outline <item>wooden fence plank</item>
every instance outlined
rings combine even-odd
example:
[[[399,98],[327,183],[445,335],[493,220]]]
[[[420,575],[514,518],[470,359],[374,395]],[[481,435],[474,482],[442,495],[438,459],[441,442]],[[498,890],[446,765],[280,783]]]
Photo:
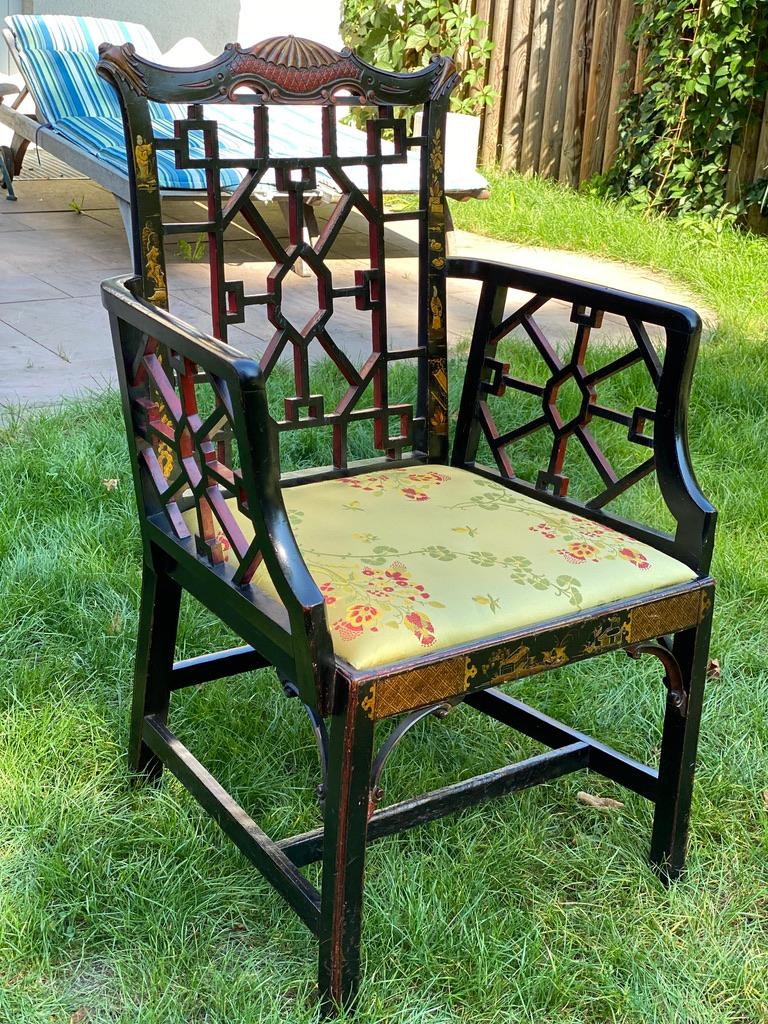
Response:
[[[492,33],[492,16],[493,0],[477,0],[475,7],[475,12],[481,20],[487,24],[482,34],[482,38],[493,40]],[[480,143],[478,154],[478,160],[482,160],[482,152],[483,142],[485,135],[485,126],[488,115],[488,108],[484,108],[480,114],[481,120]],[[486,61],[483,68],[482,85],[487,84],[489,67],[489,62]]]
[[[726,202],[735,203],[746,199],[746,193],[751,185],[759,176],[757,172],[757,163],[763,129],[765,123],[764,110],[755,102],[752,107],[752,113],[746,124],[739,144],[735,144],[731,147],[726,188]]]
[[[536,172],[538,168],[542,133],[542,124],[546,97],[547,75],[549,64],[549,43],[551,32],[553,8],[555,0],[535,0],[533,18],[522,149],[520,161],[520,172],[526,174]]]
[[[636,54],[628,38],[629,28],[638,11],[636,0],[621,0],[616,31],[616,43],[611,86],[608,105],[608,115],[605,136],[605,145],[601,172],[606,173],[612,164],[615,156],[618,143],[619,115],[620,107],[628,95],[630,82],[634,83]]]
[[[588,77],[588,71],[591,47],[591,25],[589,0],[576,0],[570,52],[562,144],[558,177],[560,181],[574,186],[578,185],[583,133],[583,123]]]
[[[533,14],[533,0],[515,0],[513,7],[509,50],[508,71],[505,85],[506,95],[502,133],[501,168],[506,171],[519,169],[523,135]]]
[[[495,92],[497,97],[486,113],[481,151],[481,160],[484,165],[494,164],[499,158],[500,128],[504,103],[504,83],[506,76],[510,20],[510,0],[495,0],[492,24],[492,37],[494,41],[494,47],[491,54],[488,78],[488,83]]]
[[[642,37],[635,46],[628,38],[628,29],[640,12],[646,12],[656,0],[459,0],[463,7],[488,23],[487,34],[494,44],[484,80],[496,93],[496,101],[484,111],[480,160],[488,166],[500,159],[502,170],[535,173],[575,186],[597,173],[606,173],[614,162],[618,146],[619,110],[631,90],[642,93],[647,49]],[[728,166],[727,201],[738,201],[753,181],[768,178],[768,99],[755,107],[739,144],[732,147]]]
[[[647,41],[645,36],[641,35],[638,41],[638,45],[637,58],[633,90],[636,95],[643,91],[644,82],[645,64],[647,56]],[[643,0],[642,5],[642,14],[644,15],[648,12],[651,0]]]
[[[761,128],[757,148],[755,164],[755,180],[760,180],[761,178],[768,177],[768,97],[763,107]]]
[[[553,15],[550,55],[545,104],[543,118],[541,148],[538,171],[542,176],[557,177],[562,146],[568,79],[567,71],[569,64],[576,0],[556,0]]]
[[[616,26],[618,7],[614,0],[597,0],[595,15],[594,44],[590,65],[589,79],[584,124],[584,132],[580,171],[580,177],[582,181],[601,171],[605,140],[616,37]]]
[[[470,40],[465,40],[453,55],[456,63],[457,67],[463,70],[467,67],[469,58],[468,53],[470,44]],[[473,0],[458,0],[460,6],[465,15],[470,17],[475,13]]]

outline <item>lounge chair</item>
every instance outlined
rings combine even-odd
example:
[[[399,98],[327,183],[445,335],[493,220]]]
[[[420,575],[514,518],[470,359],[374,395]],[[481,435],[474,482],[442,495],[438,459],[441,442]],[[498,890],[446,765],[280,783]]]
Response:
[[[158,63],[163,55],[151,33],[141,24],[86,17],[45,15],[14,15],[6,18],[5,40],[26,85],[12,105],[0,95],[0,121],[15,132],[8,169],[10,177],[20,173],[26,147],[32,142],[114,193],[130,243],[131,238],[128,171],[121,114],[115,95],[95,74],[99,43],[107,40],[113,43],[131,43],[142,57]],[[285,106],[274,112],[270,133],[284,156],[321,146],[316,110]],[[197,168],[177,169],[172,152],[163,151],[159,158],[159,182],[164,198],[186,197],[205,190],[205,171]],[[215,109],[220,125],[220,143],[234,158],[253,146],[253,127],[244,120],[245,110],[231,107]],[[475,170],[473,162],[462,167],[454,157],[446,169],[446,191],[454,198],[483,198],[487,193],[487,181]],[[385,192],[407,194],[419,191],[419,160],[414,153],[405,165],[390,165],[385,181]],[[151,107],[154,134],[159,138],[173,136],[173,121],[186,115],[182,105],[153,103]],[[340,145],[349,152],[365,152],[365,135],[350,125],[339,125]],[[317,191],[306,197],[310,205],[339,198],[339,189],[329,176],[318,175]],[[261,201],[276,200],[285,211],[286,197],[277,192],[273,180],[266,176],[254,195]],[[239,168],[222,170],[222,188],[234,190],[243,175]],[[20,101],[28,92],[37,109],[34,118],[19,111]],[[315,221],[311,211],[306,223],[311,233]]]

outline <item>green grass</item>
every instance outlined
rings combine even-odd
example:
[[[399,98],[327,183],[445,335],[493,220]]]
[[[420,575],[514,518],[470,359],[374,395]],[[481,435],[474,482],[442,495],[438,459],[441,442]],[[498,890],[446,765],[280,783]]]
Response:
[[[523,241],[586,247],[667,269],[697,289],[722,318],[721,328],[703,347],[691,413],[693,457],[703,488],[722,512],[714,569],[719,585],[713,652],[723,666],[706,699],[688,871],[674,888],[662,888],[645,864],[652,808],[605,780],[580,774],[373,845],[369,857],[360,1024],[498,1024],[757,1024],[768,1019],[768,700],[768,485],[768,360],[763,242],[727,235],[697,255],[687,228],[643,218],[539,183],[512,182],[516,204],[496,181],[493,200],[459,215],[488,218],[487,230]],[[151,1024],[314,1022],[315,942],[170,776],[159,789],[130,789],[124,758],[139,579],[140,548],[118,401],[111,395],[51,411],[6,418],[0,440],[0,1023],[65,1024],[82,1008],[88,1021]],[[297,703],[286,701],[273,675],[267,671],[176,696],[172,725],[268,832],[277,836],[311,827],[319,820],[312,792],[318,775],[312,735]],[[616,656],[536,678],[515,687],[515,693],[644,760],[657,757],[663,690],[656,665]],[[387,801],[528,755],[536,746],[460,708],[443,723],[426,721],[400,746],[384,777]],[[207,614],[190,603],[184,610],[180,652],[186,656],[231,641]],[[579,788],[625,800],[623,811],[602,814],[575,801]],[[312,444],[298,441],[287,453],[296,466],[313,457]],[[356,455],[366,452],[363,435],[355,439]],[[458,372],[451,374],[455,408]]]
[[[661,216],[638,211],[616,200],[608,200],[537,178],[523,178],[490,171],[491,199],[486,202],[451,203],[452,213],[456,227],[519,243],[572,250],[626,261],[666,273],[692,288],[718,316],[727,330],[752,333],[754,342],[765,337],[768,326],[768,246],[764,237],[748,236],[727,225],[719,232],[708,222],[681,223]]]

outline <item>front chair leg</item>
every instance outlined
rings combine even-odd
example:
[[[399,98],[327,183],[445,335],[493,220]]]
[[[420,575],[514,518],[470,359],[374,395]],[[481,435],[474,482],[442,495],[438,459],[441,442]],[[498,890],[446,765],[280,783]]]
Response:
[[[129,766],[132,771],[151,781],[158,780],[162,772],[163,764],[143,741],[142,734],[144,718],[150,714],[156,714],[167,720],[170,697],[170,680],[173,664],[179,616],[181,593],[181,587],[165,573],[145,562],[143,570],[129,745]]]
[[[665,881],[674,881],[684,868],[698,738],[708,657],[711,617],[711,612],[698,627],[675,634],[672,650],[680,671],[680,681],[687,696],[687,705],[682,712],[672,692],[668,692],[662,738],[657,796],[653,827],[650,858]]]
[[[319,984],[321,1007],[325,1015],[352,1004],[357,992],[360,967],[360,943],[363,885],[370,793],[370,776],[373,751],[374,723],[358,704],[356,692],[345,690],[340,696],[341,706],[331,718],[327,784],[324,814],[324,837],[320,937]]]

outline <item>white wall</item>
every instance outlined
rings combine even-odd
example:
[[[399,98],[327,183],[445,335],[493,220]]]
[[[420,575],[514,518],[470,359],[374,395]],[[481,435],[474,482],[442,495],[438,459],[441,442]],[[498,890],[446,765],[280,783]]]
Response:
[[[70,14],[126,20],[145,24],[155,37],[161,50],[167,50],[182,37],[193,36],[201,40],[206,49],[216,54],[220,53],[226,43],[236,40],[241,2],[237,0],[157,0],[22,0],[23,12],[39,14]],[[263,0],[242,0],[250,6]],[[0,12],[3,4],[9,0],[0,0]]]
[[[170,49],[179,39],[191,36],[199,40],[209,53],[219,54],[227,42],[240,41],[244,46],[278,34],[292,34],[302,36],[337,47],[341,45],[338,29],[340,18],[340,0],[162,0],[18,0],[0,0],[0,22],[7,13],[73,14],[119,19],[142,23],[150,29],[162,51]],[[0,74],[5,70],[0,56]]]
[[[0,0],[0,25],[4,23],[4,18],[8,15],[22,12],[22,0]],[[0,75],[5,75],[16,71],[15,67],[11,68],[11,64],[7,49],[0,34]]]

